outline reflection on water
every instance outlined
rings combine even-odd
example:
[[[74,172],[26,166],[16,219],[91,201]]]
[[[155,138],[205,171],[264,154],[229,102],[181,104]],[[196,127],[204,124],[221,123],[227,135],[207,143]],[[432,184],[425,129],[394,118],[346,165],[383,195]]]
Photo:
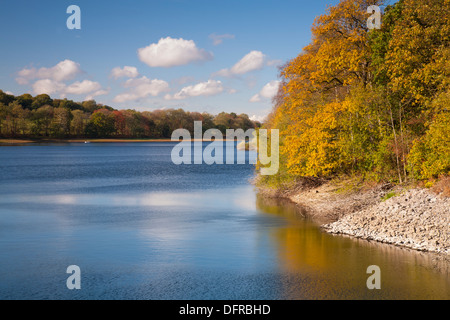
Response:
[[[84,205],[108,207],[115,207],[119,206],[136,207],[189,207],[194,205],[201,206],[211,205],[205,197],[203,193],[198,192],[184,193],[157,192],[159,193],[154,193],[127,195],[121,194],[104,194],[88,195],[73,194],[45,195],[38,196],[32,195],[22,195],[18,196],[14,195],[7,198],[0,199],[0,204],[15,203],[15,202],[35,204],[47,204],[49,203],[57,205]],[[219,205],[222,204],[217,202],[218,198],[214,204]],[[222,198],[223,203],[227,200]]]
[[[267,214],[281,217],[287,220],[286,226],[275,228],[271,231],[271,237],[277,248],[279,266],[283,273],[287,273],[291,280],[285,283],[285,298],[290,299],[319,298],[344,299],[450,299],[449,261],[438,255],[417,252],[384,244],[351,238],[343,236],[330,235],[321,231],[316,224],[305,217],[307,212],[288,201],[270,199],[257,197],[257,208]],[[381,268],[382,276],[382,290],[378,292],[370,292],[366,287],[366,281],[369,276],[365,272],[370,265],[377,265]],[[307,287],[303,286],[303,278],[307,274],[310,280]]]

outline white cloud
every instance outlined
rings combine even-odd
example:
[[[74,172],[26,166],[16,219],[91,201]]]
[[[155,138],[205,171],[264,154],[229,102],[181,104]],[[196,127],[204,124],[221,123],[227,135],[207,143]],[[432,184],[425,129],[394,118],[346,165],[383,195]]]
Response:
[[[249,101],[253,103],[258,102],[260,102],[264,99],[271,99],[276,96],[277,93],[281,82],[277,80],[274,80],[265,85],[260,92],[252,97]]]
[[[16,80],[20,85],[29,84],[30,80],[39,79],[47,79],[59,82],[73,79],[78,74],[82,73],[82,71],[79,64],[73,61],[67,59],[60,62],[56,65],[50,68],[42,68],[38,69],[34,68],[26,69],[26,68],[19,71]]]
[[[88,80],[84,80],[81,82],[77,81],[69,85],[64,84],[66,83],[56,81],[51,79],[42,79],[37,81],[32,85],[33,91],[36,94],[47,94],[49,95],[58,94],[62,97],[65,97],[69,94],[79,95],[86,94],[91,94],[87,97],[92,97],[101,95],[109,93],[107,91],[102,89],[101,85],[97,82],[95,82]]]
[[[206,81],[208,82],[204,82],[191,86],[185,87],[177,93],[173,95],[166,95],[165,98],[167,100],[180,100],[185,99],[189,97],[208,96],[216,95],[222,93],[224,89],[221,81],[211,80]]]
[[[55,93],[62,93],[64,90],[66,86],[65,84],[60,82],[49,79],[42,79],[37,81],[32,85],[33,91],[36,94],[46,94],[51,95]]]
[[[216,35],[218,34],[212,34],[208,37],[213,40],[213,45],[217,46],[218,45],[222,44],[224,39],[234,39],[235,37],[234,35],[230,34]]]
[[[113,68],[110,75],[112,78],[117,79],[123,77],[131,78],[135,78],[139,76],[139,73],[136,67],[128,66],[124,66],[123,68],[117,67]]]
[[[268,115],[260,116],[262,115],[257,116],[259,115],[252,115],[250,118],[250,120],[255,121],[262,123],[266,120],[267,116]]]
[[[247,73],[251,71],[262,69],[264,65],[265,56],[262,52],[258,51],[252,51],[241,59],[238,63],[233,66],[230,70],[232,74],[239,75]]]
[[[122,93],[116,96],[114,99],[115,102],[122,102],[139,100],[148,96],[158,96],[159,94],[168,90],[169,86],[167,82],[162,80],[154,79],[149,79],[145,76],[135,79],[130,79],[125,82],[123,86],[126,88],[129,88],[128,92]]]
[[[265,63],[266,56],[260,51],[252,51],[246,55],[239,61],[230,69],[223,69],[216,73],[215,75],[226,77],[231,77],[245,74],[249,72],[262,69],[264,67]]]
[[[174,39],[170,37],[165,38],[161,38],[157,44],[155,43],[151,44],[147,47],[138,49],[138,56],[141,61],[152,67],[170,67],[184,65],[197,61],[211,60],[213,58],[213,54],[197,47],[194,41],[190,40],[178,39]]]
[[[278,92],[280,84],[280,81],[276,80],[270,82],[264,86],[260,93],[261,96],[268,99],[272,99]]]
[[[88,80],[84,80],[81,82],[76,82],[70,85],[65,88],[64,93],[69,94],[73,94],[77,95],[91,93],[89,92],[97,91],[101,89],[101,85],[97,82],[95,82]]]
[[[15,95],[10,91],[4,91],[4,93],[10,95]]]
[[[39,94],[58,95],[63,98],[69,94],[78,95],[88,95],[87,98],[91,98],[109,93],[109,90],[102,89],[102,87],[100,83],[89,80],[77,81],[71,84],[67,84],[67,81],[72,79],[83,72],[80,67],[79,63],[67,59],[60,62],[54,66],[49,68],[42,68],[38,69],[34,68],[25,68],[19,71],[16,80],[18,83],[23,85],[28,84],[31,80],[36,80],[31,86],[35,94]]]

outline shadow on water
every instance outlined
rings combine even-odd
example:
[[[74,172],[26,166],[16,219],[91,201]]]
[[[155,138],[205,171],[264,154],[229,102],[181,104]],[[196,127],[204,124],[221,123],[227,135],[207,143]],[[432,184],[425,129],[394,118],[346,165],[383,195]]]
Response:
[[[269,199],[257,196],[257,208],[264,214],[280,217],[286,221],[286,226],[273,229],[270,236],[277,250],[280,272],[287,274],[284,284],[284,299],[450,299],[449,259],[445,257],[433,254],[414,251],[385,244],[342,236],[331,235],[322,231],[319,226],[309,219],[306,210],[287,200]],[[369,290],[366,284],[368,277],[367,268],[372,265],[380,266],[382,290]]]

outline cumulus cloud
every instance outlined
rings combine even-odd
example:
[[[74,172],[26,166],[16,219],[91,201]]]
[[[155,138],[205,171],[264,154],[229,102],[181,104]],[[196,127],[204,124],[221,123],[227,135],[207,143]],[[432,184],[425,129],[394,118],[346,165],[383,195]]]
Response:
[[[135,78],[139,76],[139,73],[136,67],[128,66],[124,66],[123,68],[117,67],[113,68],[111,72],[110,77],[117,79],[122,77],[131,78]]]
[[[42,79],[37,81],[32,85],[33,91],[36,94],[46,94],[51,95],[57,93],[62,93],[64,90],[66,86],[65,84],[54,80],[48,79]]]
[[[138,56],[141,61],[151,67],[171,67],[185,65],[197,61],[211,60],[213,58],[213,54],[198,48],[193,40],[175,39],[169,37],[165,38],[161,38],[158,43],[153,43],[146,47],[138,49]]]
[[[85,100],[90,100],[94,98],[92,97],[108,94],[109,90],[102,89],[101,85],[97,82],[95,82],[88,80],[84,80],[81,82],[75,82],[69,85],[64,84],[66,83],[56,81],[51,79],[41,79],[32,84],[32,87],[34,94],[46,94],[51,95],[58,94],[61,98],[65,97],[69,94],[80,95],[84,95],[88,94]]]
[[[221,81],[211,80],[206,81],[208,82],[204,82],[191,86],[185,87],[178,92],[173,95],[166,95],[165,98],[167,100],[182,100],[191,97],[205,96],[209,96],[216,95],[222,93],[224,89]]]
[[[167,82],[162,80],[154,79],[149,79],[145,76],[135,79],[129,79],[124,83],[124,87],[129,89],[128,91],[120,94],[115,97],[113,101],[121,103],[121,102],[134,101],[150,96],[158,96],[159,94],[168,90],[169,86]]]
[[[97,91],[101,89],[101,85],[97,82],[95,82],[88,80],[84,80],[81,82],[76,82],[66,87],[64,91],[67,94],[73,94],[77,95],[91,93],[89,92]]]
[[[217,46],[218,45],[222,44],[224,39],[234,39],[235,37],[234,35],[230,34],[216,35],[218,34],[212,34],[208,37],[213,40],[213,45]]]
[[[260,51],[252,51],[246,55],[231,68],[229,69],[223,69],[216,73],[215,75],[226,77],[231,77],[245,74],[249,72],[262,69],[264,67],[265,63],[266,56]]]
[[[254,103],[256,102],[260,102],[264,99],[272,99],[277,93],[280,85],[280,81],[274,80],[265,85],[260,92],[252,97],[249,101]]]
[[[70,80],[82,72],[79,64],[73,61],[67,59],[60,62],[56,65],[52,67],[48,68],[43,67],[39,69],[33,68],[25,68],[19,71],[16,80],[20,85],[28,84],[31,80],[38,79],[48,79],[54,81],[60,82]]]
[[[81,82],[77,81],[69,85],[64,84],[66,83],[56,81],[51,79],[43,79],[36,81],[32,86],[34,94],[49,94],[47,95],[59,94],[62,98],[69,94],[80,95],[91,94],[88,96],[97,96],[102,95],[108,93],[108,91],[100,89],[103,87],[97,82],[95,82],[88,80],[84,80]]]
[[[78,95],[88,95],[89,98],[106,94],[110,91],[101,88],[102,87],[100,83],[89,80],[77,81],[68,85],[67,82],[83,72],[80,67],[79,63],[67,59],[60,62],[54,66],[49,68],[44,67],[39,69],[33,68],[25,68],[19,71],[17,75],[16,81],[20,84],[24,85],[34,81],[31,85],[34,94],[39,94],[58,95],[61,97],[65,97],[69,94]]]

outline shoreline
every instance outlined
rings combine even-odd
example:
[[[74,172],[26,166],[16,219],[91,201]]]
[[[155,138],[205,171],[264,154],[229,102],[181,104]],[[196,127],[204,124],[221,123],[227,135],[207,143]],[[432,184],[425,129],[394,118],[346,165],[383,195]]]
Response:
[[[174,142],[169,139],[0,139],[0,144],[20,144],[43,143],[83,143],[87,142],[94,143],[109,143],[142,142]]]
[[[177,143],[185,141],[195,142],[199,141],[206,142],[211,142],[214,140],[198,140],[194,139],[188,140],[182,140],[160,139],[116,139],[113,138],[109,139],[0,139],[0,145],[17,145],[39,143],[86,143],[84,142],[93,143],[134,143],[157,142],[165,143],[170,142],[175,142]],[[223,139],[222,141],[225,142],[229,140]]]
[[[316,181],[312,180],[292,185],[281,190],[257,186],[259,193],[263,196],[271,198],[283,198],[289,200],[305,210],[309,218],[319,225],[322,231],[330,234],[350,236],[350,237],[394,245],[424,252],[431,252],[450,256],[450,197],[442,191],[436,192],[415,186],[393,186],[389,184],[384,184],[372,186],[361,186],[353,181]],[[448,189],[448,179],[444,183]]]

